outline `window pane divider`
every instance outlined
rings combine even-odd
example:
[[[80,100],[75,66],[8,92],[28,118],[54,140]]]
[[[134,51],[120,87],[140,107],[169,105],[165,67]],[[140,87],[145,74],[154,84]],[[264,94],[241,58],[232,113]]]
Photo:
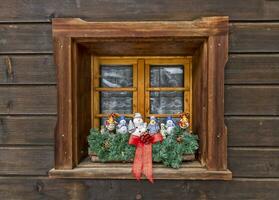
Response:
[[[147,91],[187,91],[191,90],[189,88],[181,87],[149,87],[151,88],[146,88]]]
[[[180,113],[174,114],[155,114],[149,113],[148,115],[147,113],[147,117],[149,117],[153,116],[157,118],[165,118],[169,116],[177,118],[180,116]]]
[[[126,88],[122,87],[116,88],[102,87],[98,87],[94,89],[96,90],[94,91],[135,91],[138,89],[134,87]]]
[[[104,114],[96,114],[95,117],[98,118],[107,117],[111,114],[107,114],[103,113]],[[132,117],[131,118],[135,115],[133,114],[124,114],[116,113],[122,116],[128,117]]]

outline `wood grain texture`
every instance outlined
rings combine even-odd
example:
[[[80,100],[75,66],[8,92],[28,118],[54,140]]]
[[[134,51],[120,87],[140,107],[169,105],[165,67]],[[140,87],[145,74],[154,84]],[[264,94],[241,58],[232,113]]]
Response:
[[[45,147],[0,147],[0,164],[1,166],[0,171],[0,175],[47,175],[48,170],[53,167],[53,156],[54,152],[53,147],[43,146]]]
[[[190,21],[145,21],[131,22],[133,21],[125,22],[98,22],[86,21],[79,18],[53,18],[52,23],[53,37],[69,37],[82,38],[77,40],[79,43],[84,42],[96,42],[106,40],[117,40],[121,42],[124,38],[129,41],[130,39],[142,42],[146,39],[156,41],[161,38],[170,39],[177,39],[184,38],[189,39],[194,38],[199,40],[202,37],[206,37],[210,35],[214,35],[227,34],[228,30],[228,16],[215,16],[211,17],[202,17],[198,19]]]
[[[238,54],[231,54],[225,69],[225,83],[228,84],[279,84],[279,54],[245,54],[244,55]]]
[[[231,55],[226,71],[226,84],[278,84],[278,65],[277,54],[268,54],[268,52],[278,52],[278,37],[279,2],[274,0],[239,0],[235,1],[225,0],[217,0],[207,1],[197,0],[185,1],[181,0],[165,1],[141,1],[131,0],[114,1],[68,0],[66,4],[63,0],[33,1],[3,0],[0,10],[0,22],[50,22],[53,17],[81,17],[82,19],[95,21],[190,20],[201,16],[220,15],[229,15],[231,20],[248,21],[255,20],[255,23],[231,24],[230,51],[235,53],[260,52],[266,52],[266,54],[252,55]],[[3,173],[4,177],[0,177],[0,199],[129,199],[133,198],[142,199],[272,199],[278,199],[279,178],[257,179],[259,171],[261,176],[278,176],[278,168],[274,168],[275,162],[278,158],[273,153],[254,151],[247,153],[243,150],[238,152],[229,150],[229,164],[237,174],[245,177],[247,173],[250,178],[238,178],[231,181],[157,181],[152,185],[145,181],[138,183],[133,180],[70,180],[24,177],[10,177]],[[227,117],[225,122],[228,126],[229,146],[278,146],[278,117],[262,117],[258,115],[278,114],[278,108],[274,102],[278,100],[278,90],[273,87],[265,86],[239,86],[225,92],[226,111],[234,115],[256,115],[252,117],[243,116]],[[52,52],[50,24],[16,24],[0,24],[0,53],[32,53]],[[49,66],[43,72],[44,62],[31,58],[21,60],[9,54],[15,78],[11,80],[4,60],[0,59],[0,84],[30,84],[53,83],[54,68]],[[42,129],[50,130],[52,120],[34,116],[29,119],[15,117],[5,118],[0,121],[0,132],[6,130],[4,138],[0,135],[0,140],[9,143],[40,143],[45,142],[37,139],[43,137],[48,140]],[[31,150],[25,153],[15,151],[10,147],[4,154],[15,173],[23,162],[22,175],[28,173],[45,175],[48,169],[37,169],[44,164],[53,167],[52,158],[42,158],[43,162],[38,163],[38,157]],[[22,114],[27,114],[31,112],[56,113],[56,108],[49,108],[47,103],[44,109],[38,108],[39,101],[34,94],[37,87],[23,87],[24,95],[1,86],[0,99],[7,98],[13,101],[20,102],[20,106],[30,105]],[[55,89],[51,88],[42,89],[44,94],[54,96],[48,99],[56,99]],[[35,157],[33,164],[23,164],[31,161],[22,162],[23,158],[30,158]],[[262,20],[277,20],[272,23],[257,23]],[[1,106],[0,113],[8,114],[5,107]],[[42,157],[49,153],[44,149]],[[6,170],[10,169],[8,165],[4,164]],[[18,101],[18,96],[22,96],[22,100]],[[19,131],[22,127],[24,135]],[[10,159],[10,155],[18,153]],[[19,107],[12,111],[17,112]],[[43,135],[35,135],[37,132]],[[15,163],[16,158],[20,161]]]
[[[151,1],[145,0],[139,1],[135,0],[109,1],[95,1],[87,0],[79,1],[69,0],[66,5],[63,0],[48,0],[50,1],[37,0],[36,4],[28,1],[4,0],[2,4],[6,6],[1,8],[0,17],[1,21],[7,22],[14,21],[24,22],[37,21],[50,21],[52,17],[79,17],[88,20],[107,21],[148,20],[191,20],[203,16],[229,15],[232,20],[278,20],[279,16],[278,1],[252,0],[243,1],[239,0],[234,1],[226,0],[210,0],[212,1],[194,0],[187,1],[179,0],[173,0],[171,4],[168,0],[156,1]]]
[[[150,56],[159,56],[157,55],[166,56],[182,56],[189,55],[201,44],[204,39],[195,40],[191,39],[182,38],[184,39],[172,39],[174,38],[169,39],[163,38],[164,39],[154,41],[150,41],[150,39],[146,39],[145,41],[129,40],[119,42],[119,41],[108,40],[100,41],[96,41],[84,44],[83,45],[90,50],[91,53],[95,55],[118,56],[137,56],[141,55]],[[84,43],[85,39],[79,39]],[[105,34],[99,33],[100,37]],[[130,32],[127,29],[126,32]]]
[[[21,53],[52,52],[51,26],[48,24],[0,24],[0,53],[4,52],[9,54],[10,53],[14,54],[15,53]]]
[[[54,130],[56,122],[56,117],[54,116],[24,116],[0,116],[0,144],[5,145],[9,144],[30,145],[53,145],[54,139]]]
[[[73,56],[71,55],[73,50],[72,46],[72,42],[70,38],[55,37],[54,40],[55,62],[57,66],[57,116],[57,124],[55,134],[55,168],[68,169],[72,169],[76,161],[76,154],[74,150],[76,147],[73,142],[76,137],[73,133],[76,132],[77,123],[76,118],[76,108],[72,103],[77,101],[73,94],[77,90],[77,86],[74,81],[75,80],[76,72],[75,65],[72,64]],[[78,96],[75,94],[76,98]]]
[[[246,148],[236,147],[234,148],[229,148],[228,150],[229,162],[228,160],[229,168],[232,170],[235,177],[268,177],[272,178],[279,177],[279,161],[278,157],[279,153],[279,148]]]
[[[0,175],[46,175],[49,170],[53,168],[54,164],[53,162],[54,158],[54,148],[47,146],[34,146],[32,147],[0,147],[0,165],[1,163]],[[272,178],[279,177],[279,166],[278,155],[279,151],[278,148],[252,148],[230,147],[228,150],[228,167],[232,172],[234,177],[245,177]],[[171,175],[175,173],[175,170],[166,174],[162,168],[158,172],[161,176],[157,178],[171,178]],[[93,177],[102,178],[99,176],[103,173],[103,177],[108,176],[105,174],[109,172],[108,168],[99,169],[104,171],[98,171],[98,175],[91,174]],[[129,173],[131,168],[127,168],[120,167],[120,171],[125,173],[131,178]],[[64,177],[73,176],[74,171],[69,170],[68,173],[65,173]],[[109,175],[119,178],[115,171],[111,171]],[[86,176],[90,176],[90,174],[82,173],[79,177]],[[186,173],[184,176],[189,178]],[[166,168],[167,171],[172,169]],[[79,174],[79,171],[75,172]]]
[[[279,193],[278,189],[279,185],[279,180],[259,179],[237,179],[230,181],[176,181],[156,180],[155,184],[150,184],[146,181],[142,181],[139,183],[133,180],[74,180],[50,179],[43,177],[34,178],[30,177],[16,177],[14,178],[0,177],[0,196],[4,199],[22,199],[23,195],[27,199],[33,200],[42,199],[77,199],[82,200],[91,199],[95,200],[100,199],[110,199],[114,200],[119,199],[123,200],[130,199],[160,199],[164,200],[173,199],[243,199],[249,199],[262,200],[264,199],[277,200]]]
[[[19,53],[52,53],[51,25],[38,23],[39,24],[18,24],[14,25],[10,24],[0,24],[0,34],[1,38],[0,43],[1,44],[0,49],[0,54]],[[279,52],[279,43],[277,37],[279,33],[279,23],[230,23],[230,29],[229,52],[239,53],[248,52],[253,52],[251,53],[260,52]]]
[[[76,106],[74,112],[76,117],[75,121],[77,121],[76,128],[76,138],[74,138],[75,143],[77,151],[76,152],[76,160],[77,164],[85,157],[88,155],[87,150],[88,149],[87,140],[88,135],[91,128],[91,88],[91,55],[87,53],[86,49],[79,47],[75,46],[74,60],[73,64],[77,66],[73,67],[76,69],[74,73],[75,75],[75,88],[76,98],[73,100],[76,101]],[[79,48],[79,51],[76,49]]]
[[[0,86],[0,114],[52,114],[56,114],[56,86]]]
[[[225,114],[228,115],[273,115],[275,116],[279,114],[279,87],[275,85],[276,86],[229,86],[229,85],[225,87]]]
[[[230,25],[230,43],[229,41],[230,47],[229,46],[230,52],[279,52],[279,42],[278,38],[279,30],[279,23],[235,23]]]
[[[226,117],[225,121],[228,128],[228,146],[238,146],[269,147],[279,147],[279,136],[278,132],[279,128],[279,117]]]
[[[203,108],[207,114],[207,126],[206,130],[207,134],[206,141],[207,139],[207,150],[206,152],[207,168],[211,170],[223,170],[227,169],[227,133],[226,128],[224,122],[224,70],[228,57],[228,34],[217,36],[213,36],[209,37],[208,42],[208,52],[207,87],[207,107],[203,107]],[[202,119],[199,119],[200,122]]]
[[[0,84],[56,84],[56,77],[55,66],[53,62],[53,55],[6,55],[4,56],[0,56]]]
[[[193,109],[193,113],[192,120],[193,118],[192,128],[193,132],[197,133],[200,139],[199,144],[200,147],[198,151],[199,153],[199,159],[203,165],[205,163],[206,147],[207,143],[206,141],[207,129],[206,131],[207,123],[207,117],[206,112],[207,102],[206,97],[207,99],[207,92],[206,88],[207,82],[207,65],[204,63],[207,63],[207,56],[206,56],[208,52],[207,44],[206,43],[196,51],[193,57],[193,61],[192,63],[194,67],[193,68],[192,73],[193,81],[192,79],[193,87],[193,91],[192,95],[193,101],[193,105],[192,111]]]

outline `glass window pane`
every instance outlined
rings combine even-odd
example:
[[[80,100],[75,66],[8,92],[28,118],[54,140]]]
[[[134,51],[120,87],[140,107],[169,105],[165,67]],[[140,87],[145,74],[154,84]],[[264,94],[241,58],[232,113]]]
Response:
[[[184,66],[182,65],[150,65],[150,81],[151,87],[184,87],[184,78],[183,72]]]
[[[133,65],[101,65],[101,76],[100,81],[101,87],[132,87],[133,85]]]
[[[184,105],[183,100],[184,102],[183,92],[173,91],[169,91],[167,92],[150,92],[150,113],[155,114],[174,114],[183,112]]]
[[[103,114],[109,114],[113,112],[115,113],[124,114],[128,114],[132,113],[132,100],[133,102],[132,96],[132,92],[100,92],[100,105],[101,107],[100,112]]]

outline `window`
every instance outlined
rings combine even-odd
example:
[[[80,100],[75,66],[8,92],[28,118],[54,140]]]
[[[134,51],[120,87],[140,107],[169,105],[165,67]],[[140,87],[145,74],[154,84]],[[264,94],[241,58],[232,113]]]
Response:
[[[91,97],[92,101],[92,127],[99,128],[103,123],[107,115],[113,112],[123,115],[127,117],[132,117],[134,112],[140,112],[145,120],[148,121],[149,117],[153,115],[162,120],[164,118],[168,116],[176,117],[183,112],[191,114],[192,106],[191,102],[192,86],[191,57],[100,57],[92,56],[92,93]]]
[[[53,19],[52,23],[54,43],[54,56],[57,67],[58,113],[58,118],[55,136],[55,167],[49,171],[50,178],[93,178],[132,179],[130,164],[116,163],[89,163],[87,157],[87,136],[92,125],[98,127],[107,114],[112,111],[123,113],[128,116],[136,110],[142,113],[147,120],[150,115],[162,117],[171,114],[175,116],[180,110],[192,113],[191,123],[193,132],[197,133],[199,137],[199,145],[198,160],[190,164],[186,163],[179,170],[163,168],[159,164],[154,169],[154,177],[158,179],[215,179],[228,180],[232,178],[232,174],[227,165],[227,132],[224,120],[224,69],[228,56],[228,17],[224,16],[217,17],[207,17],[191,21],[121,22],[87,22],[80,19]],[[169,97],[176,100],[173,104],[169,104]],[[111,73],[115,74],[120,78],[110,77]]]

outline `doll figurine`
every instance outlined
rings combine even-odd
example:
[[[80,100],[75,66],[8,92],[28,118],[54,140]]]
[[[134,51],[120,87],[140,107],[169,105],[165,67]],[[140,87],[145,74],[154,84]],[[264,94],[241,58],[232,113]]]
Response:
[[[114,113],[113,113],[109,115],[107,120],[106,120],[104,125],[107,130],[111,132],[115,130],[117,123],[115,119],[117,115]]]
[[[128,132],[128,129],[126,120],[124,116],[120,116],[119,122],[117,126],[116,127],[116,133],[125,134],[129,133]]]
[[[165,139],[167,135],[167,132],[166,127],[164,123],[161,123],[160,130],[161,134],[163,137],[163,139]]]
[[[140,113],[135,113],[135,115],[133,121],[130,120],[128,128],[129,133],[130,133],[136,136],[140,136],[141,134],[146,132],[147,130],[147,124],[143,122],[143,121],[142,117]]]
[[[166,132],[168,135],[172,134],[172,132],[176,125],[175,124],[171,116],[169,116],[168,118],[167,116],[166,122],[166,126],[165,124],[166,128]]]
[[[155,135],[153,134],[159,133],[160,128],[157,122],[157,119],[153,116],[151,116],[150,119],[150,121],[147,127],[148,131],[150,135]]]
[[[181,129],[187,129],[189,127],[189,123],[188,116],[187,114],[182,114],[181,113],[180,118],[178,125],[179,125]]]

